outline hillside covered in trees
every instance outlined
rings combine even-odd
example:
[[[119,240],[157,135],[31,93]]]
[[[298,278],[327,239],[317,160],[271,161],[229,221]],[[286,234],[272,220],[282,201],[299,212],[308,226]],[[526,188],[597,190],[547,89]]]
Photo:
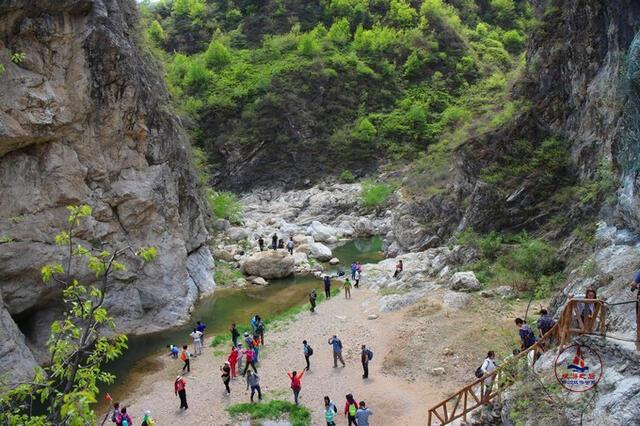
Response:
[[[399,166],[413,161],[418,170],[428,164],[430,186],[445,178],[451,163],[449,154],[466,136],[500,126],[525,105],[510,101],[506,95],[509,83],[524,63],[524,51],[527,35],[536,24],[532,5],[526,0],[451,1],[365,0],[282,0],[248,1],[165,0],[141,4],[148,42],[166,65],[167,81],[191,132],[196,146],[203,152],[212,172],[210,183],[238,190],[259,186],[296,186],[329,176],[341,176],[345,180],[362,176],[381,166]]]

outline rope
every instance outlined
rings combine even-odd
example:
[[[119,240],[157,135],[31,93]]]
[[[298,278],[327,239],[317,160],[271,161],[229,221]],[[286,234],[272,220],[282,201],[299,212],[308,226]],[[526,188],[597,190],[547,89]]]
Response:
[[[637,300],[634,300],[630,301],[620,302],[614,303],[610,303],[605,301],[604,303],[610,306],[625,305],[625,304],[638,303],[638,301]]]

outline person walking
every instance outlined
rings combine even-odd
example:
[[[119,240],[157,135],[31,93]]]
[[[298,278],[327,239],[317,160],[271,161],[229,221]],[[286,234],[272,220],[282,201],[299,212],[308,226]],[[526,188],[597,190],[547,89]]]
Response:
[[[294,244],[294,243],[292,238],[290,238],[287,243],[286,248],[287,246],[287,250],[291,256],[292,254],[293,256]]]
[[[329,344],[332,345],[333,355],[334,368],[337,368],[337,362],[339,359],[343,367],[346,367],[345,363],[342,356],[342,342],[338,339],[336,335],[333,335],[328,341]]]
[[[255,363],[259,363],[260,343],[260,338],[258,334],[254,334],[252,342],[252,346],[254,354],[253,358]]]
[[[361,361],[363,369],[363,374],[362,378],[367,380],[369,374],[368,365],[373,356],[373,353],[363,344],[361,347]]]
[[[547,332],[551,330],[555,324],[555,322],[548,313],[546,309],[542,309],[538,312],[541,316],[537,321],[537,326],[540,333],[540,337],[544,336]]]
[[[260,345],[264,346],[264,338],[265,326],[260,316],[257,316],[256,328],[256,332],[259,337]]]
[[[253,400],[255,392],[259,393],[258,394],[258,400],[261,401],[262,399],[261,390],[259,382],[260,379],[256,372],[249,372],[249,375],[247,377],[247,390],[251,389],[250,400],[251,402],[255,402]]]
[[[329,299],[331,295],[331,280],[328,274],[325,273],[323,277],[324,289],[326,299]]]
[[[187,348],[188,349],[187,345],[183,345],[182,350],[180,356],[181,359],[184,363],[182,370],[183,374],[185,371],[190,372],[190,362],[191,354],[188,352]]]
[[[238,351],[237,347],[233,346],[230,353],[228,357],[228,360],[230,368],[231,378],[233,378],[237,377],[237,367],[239,351]]]
[[[358,426],[356,421],[356,417],[358,405],[355,399],[352,394],[346,394],[346,402],[344,408],[344,414],[348,419],[348,426]]]
[[[351,271],[351,278],[355,280],[355,275],[357,271],[357,267],[356,262],[353,262],[350,267]]]
[[[403,270],[403,261],[399,259],[396,265],[395,270],[393,277],[397,279],[402,272]]]
[[[180,400],[180,409],[188,409],[187,399],[186,392],[186,382],[181,376],[177,376],[176,380],[174,383],[174,389],[175,395],[179,396]]]
[[[309,294],[310,312],[314,313],[315,311],[317,295],[315,288]]]
[[[117,414],[115,422],[117,426],[133,426],[132,420],[130,416],[127,413],[127,409],[126,407],[122,407],[121,411]]]
[[[516,318],[515,323],[519,331],[519,335],[521,340],[521,350],[525,350],[532,346],[537,341],[533,332],[524,321],[520,318]]]
[[[245,356],[245,367],[242,375],[245,376],[247,371],[251,366],[256,374],[257,373],[257,369],[255,365],[254,356],[254,350],[250,347],[243,351]]]
[[[299,374],[297,374],[297,371],[287,372],[287,374],[291,381],[291,385],[290,386],[293,392],[295,405],[299,405],[299,394],[301,390],[301,381],[304,375],[305,371],[304,370]]]
[[[121,413],[120,403],[118,402],[114,402],[113,405],[113,410],[111,418],[111,421],[115,423],[118,415]]]
[[[220,367],[221,373],[222,371],[221,377],[226,389],[227,395],[230,395],[231,391],[229,385],[231,377],[231,371],[230,362],[226,361],[224,365]]]
[[[351,288],[352,286],[350,280],[347,278],[346,278],[343,285],[344,289],[345,300],[346,299],[351,299]]]
[[[335,416],[337,413],[337,408],[335,404],[328,396],[324,396],[324,414],[327,426],[335,426]]]
[[[272,236],[272,249],[275,250],[277,249],[278,239],[278,237],[276,233],[275,232]]]
[[[355,288],[359,288],[359,282],[361,277],[361,273],[360,272],[356,270],[354,277],[355,284],[354,285]]]
[[[148,410],[144,412],[144,415],[142,421],[141,426],[153,426],[155,423],[151,416],[151,412]]]
[[[356,413],[356,421],[358,426],[369,426],[369,418],[373,413],[366,405],[365,401],[359,401],[359,407]]]
[[[234,347],[237,347],[238,343],[237,341],[240,334],[238,330],[237,331],[236,323],[232,323],[230,330],[232,343]]]
[[[202,333],[195,328],[194,328],[192,333],[190,333],[190,338],[191,336],[193,340],[194,352],[195,356],[201,355],[202,353],[202,343],[201,336],[202,338]]]
[[[261,252],[264,250],[264,240],[261,235],[258,240],[258,242],[259,248]]]
[[[305,358],[306,364],[305,370],[310,370],[310,358],[313,354],[313,348],[310,346],[306,340],[303,340],[303,353]]]

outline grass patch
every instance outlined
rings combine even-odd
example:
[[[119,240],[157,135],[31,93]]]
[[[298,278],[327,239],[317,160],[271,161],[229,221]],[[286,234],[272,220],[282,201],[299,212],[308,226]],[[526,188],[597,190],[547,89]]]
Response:
[[[215,284],[223,287],[233,285],[238,279],[242,279],[243,275],[239,269],[228,263],[223,261],[215,260],[215,266],[214,281],[217,283]]]
[[[363,183],[362,191],[360,195],[360,201],[363,206],[367,208],[378,208],[384,205],[394,191],[394,187],[386,183],[376,183],[370,181]]]
[[[279,400],[273,400],[266,403],[243,403],[230,405],[227,409],[228,413],[234,417],[245,415],[249,416],[252,420],[265,419],[271,419],[276,420],[281,418],[286,415],[290,423],[294,426],[305,426],[311,424],[311,415],[309,410],[305,407],[288,402]]]
[[[215,191],[210,188],[207,192],[207,200],[213,213],[217,218],[229,220],[232,223],[239,223],[242,216],[242,207],[237,196],[234,193],[222,191]]]

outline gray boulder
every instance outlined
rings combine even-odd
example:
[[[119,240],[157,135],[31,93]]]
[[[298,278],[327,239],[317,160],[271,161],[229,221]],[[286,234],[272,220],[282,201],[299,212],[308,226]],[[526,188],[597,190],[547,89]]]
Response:
[[[462,293],[453,291],[449,291],[444,294],[443,299],[443,306],[450,309],[454,310],[458,310],[464,308],[469,304],[470,300],[470,295],[466,293]]]
[[[452,290],[461,291],[476,291],[481,289],[481,285],[472,271],[466,271],[464,272],[458,272],[453,275],[449,280],[449,286]]]
[[[294,257],[290,255],[284,250],[270,251],[259,252],[252,255],[245,259],[241,266],[241,271],[246,275],[258,276],[267,279],[286,277],[293,274],[295,265]]]
[[[309,251],[310,256],[320,261],[329,261],[332,257],[332,251],[328,247],[321,243],[314,243],[309,246],[310,252]]]
[[[323,242],[327,241],[331,237],[336,237],[337,231],[334,227],[328,226],[314,220],[311,224],[307,229],[307,234],[313,237],[314,240],[318,242]]]

